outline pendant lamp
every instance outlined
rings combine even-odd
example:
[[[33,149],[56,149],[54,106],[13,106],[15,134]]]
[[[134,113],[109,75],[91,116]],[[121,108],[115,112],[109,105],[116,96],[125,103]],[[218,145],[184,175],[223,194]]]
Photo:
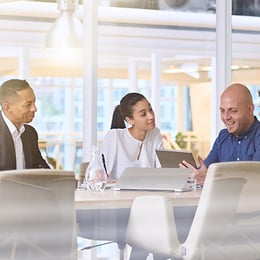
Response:
[[[83,48],[83,40],[84,30],[83,25],[79,18],[74,11],[78,8],[78,0],[58,0],[58,8],[60,11],[59,17],[55,21],[47,35],[46,42],[46,48]]]

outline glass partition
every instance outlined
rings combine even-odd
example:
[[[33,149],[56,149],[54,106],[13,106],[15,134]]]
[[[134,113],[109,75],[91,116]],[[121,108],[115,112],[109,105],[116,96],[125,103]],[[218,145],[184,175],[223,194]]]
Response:
[[[260,21],[260,2],[256,0],[255,1],[243,0],[232,0],[232,11],[233,15],[232,24],[232,39],[233,37],[232,46],[232,82],[240,82],[248,86],[251,92],[253,97],[253,101],[255,105],[255,115],[260,119],[259,99],[260,81],[259,73],[260,71],[259,55],[260,33],[259,27]]]
[[[20,77],[29,75],[29,79],[36,91],[38,111],[33,123],[38,130],[40,139],[48,143],[48,155],[55,158],[60,168],[77,169],[79,163],[82,159],[82,143],[83,129],[96,129],[98,134],[97,142],[101,142],[110,126],[113,109],[124,94],[130,91],[137,91],[142,93],[151,101],[156,113],[157,122],[163,133],[178,143],[180,135],[185,139],[186,147],[191,148],[203,156],[207,155],[210,144],[211,111],[213,68],[216,52],[216,32],[215,1],[190,0],[182,1],[182,5],[170,6],[174,1],[143,1],[144,6],[127,8],[122,5],[141,1],[104,1],[99,1],[98,42],[98,55],[97,59],[98,69],[97,125],[83,125],[84,106],[83,89],[83,62],[81,53],[75,54],[65,61],[65,54],[58,56],[56,52],[45,49],[43,41],[53,18],[35,18],[34,11],[27,17],[17,14],[17,8],[7,17],[6,5],[0,4],[0,46],[1,82],[10,77]],[[237,14],[239,2],[232,6],[237,9],[233,16],[233,40],[232,50],[233,60],[232,81],[238,81],[247,84],[251,89],[256,107],[256,112],[259,117],[259,58],[259,29],[258,4],[256,0],[247,10],[255,9],[255,16]],[[26,48],[28,57],[21,56],[21,48]],[[17,4],[15,0],[8,7]],[[36,3],[30,2],[31,8]],[[56,10],[56,5],[53,6],[51,10]]]

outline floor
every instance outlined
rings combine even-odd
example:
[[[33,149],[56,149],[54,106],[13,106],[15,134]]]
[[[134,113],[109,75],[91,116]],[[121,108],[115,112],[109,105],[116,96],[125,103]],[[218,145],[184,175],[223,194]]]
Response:
[[[117,244],[111,243],[112,244],[102,245],[104,246],[95,247],[91,249],[83,250],[78,252],[78,260],[120,260],[120,252],[117,246]],[[85,239],[81,238],[78,238],[78,249],[85,248],[83,247],[99,244],[106,242],[107,241],[98,241],[98,242]],[[127,246],[124,253],[124,260],[128,260],[130,255],[131,249],[129,246]],[[153,260],[153,255],[149,255],[146,260]]]
[[[117,246],[117,244],[111,243],[112,244],[101,245],[103,246],[94,247],[90,249],[86,249],[78,252],[78,260],[120,260],[120,252]],[[78,249],[85,248],[83,247],[89,246],[93,246],[93,245],[105,243],[107,241],[93,241],[81,238],[78,238]],[[129,259],[125,255],[124,260]]]

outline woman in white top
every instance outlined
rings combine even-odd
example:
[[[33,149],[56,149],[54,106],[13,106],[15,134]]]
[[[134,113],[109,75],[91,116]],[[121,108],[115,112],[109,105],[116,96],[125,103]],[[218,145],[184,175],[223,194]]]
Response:
[[[101,147],[101,153],[104,154],[107,170],[110,180],[117,180],[120,176],[126,167],[161,167],[155,152],[155,149],[162,148],[162,139],[160,131],[155,125],[155,116],[150,103],[142,94],[136,93],[128,93],[120,100],[120,105],[115,108],[112,121],[111,128],[106,135]],[[126,129],[125,122],[131,127],[127,128]]]
[[[110,181],[116,181],[120,176],[126,167],[161,167],[154,150],[163,147],[161,134],[159,129],[155,125],[155,116],[150,103],[142,94],[136,93],[128,93],[121,99],[120,104],[114,110],[112,121],[111,128],[106,135],[101,147],[101,152],[105,158],[107,170]],[[146,259],[148,252],[146,252],[137,248],[132,248],[130,260],[135,260]],[[127,129],[125,122],[130,125]]]

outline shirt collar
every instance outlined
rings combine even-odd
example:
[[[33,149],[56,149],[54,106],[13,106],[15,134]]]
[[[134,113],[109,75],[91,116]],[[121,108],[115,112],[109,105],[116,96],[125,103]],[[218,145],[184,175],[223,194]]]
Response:
[[[14,133],[19,133],[21,135],[25,130],[24,124],[21,124],[20,128],[17,131],[17,129],[13,123],[6,117],[3,111],[1,111],[3,119],[4,119],[5,123],[6,123],[9,130],[12,135],[16,134]]]
[[[249,129],[245,132],[237,136],[234,137],[237,138],[239,140],[243,139],[249,135],[251,131],[252,132],[254,128],[255,130],[255,127],[259,122],[257,118],[255,117],[257,116],[254,116],[254,120]]]

